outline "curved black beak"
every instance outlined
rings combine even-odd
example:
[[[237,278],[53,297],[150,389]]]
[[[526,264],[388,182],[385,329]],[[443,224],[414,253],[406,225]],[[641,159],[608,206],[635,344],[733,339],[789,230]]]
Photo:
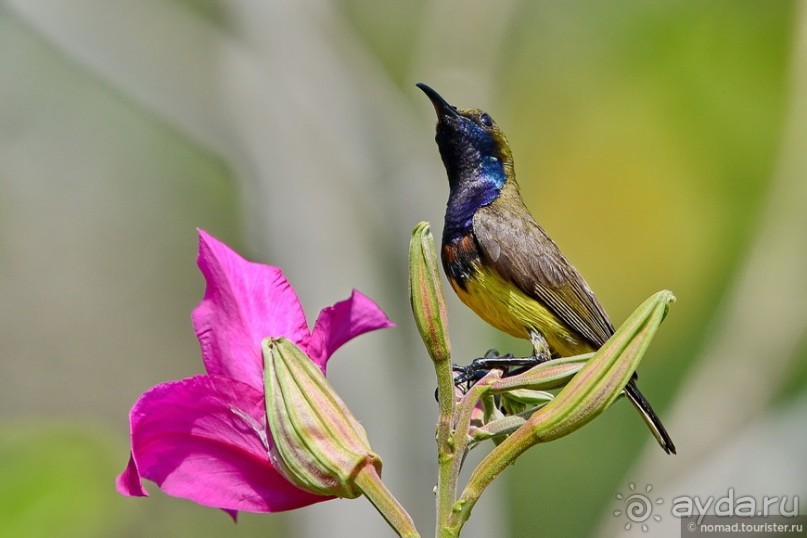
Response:
[[[461,117],[458,113],[456,107],[451,105],[439,94],[431,87],[423,83],[417,83],[416,86],[424,92],[431,101],[437,114],[439,121],[445,116],[452,116],[457,118]]]

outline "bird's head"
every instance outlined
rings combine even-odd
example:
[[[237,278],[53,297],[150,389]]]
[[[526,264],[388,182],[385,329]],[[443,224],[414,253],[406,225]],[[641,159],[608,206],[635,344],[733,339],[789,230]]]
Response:
[[[511,150],[504,134],[488,113],[478,109],[459,109],[451,105],[433,89],[426,84],[418,83],[417,85],[431,101],[437,114],[436,140],[448,177],[451,189],[468,180],[479,180],[484,177],[499,184],[499,188],[512,173],[513,161]]]

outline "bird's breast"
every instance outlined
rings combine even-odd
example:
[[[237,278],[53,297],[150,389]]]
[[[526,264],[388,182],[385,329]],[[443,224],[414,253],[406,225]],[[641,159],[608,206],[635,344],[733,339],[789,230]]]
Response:
[[[452,287],[462,302],[483,319],[498,329],[520,338],[529,338],[527,327],[518,313],[527,302],[519,299],[517,290],[503,282],[493,270],[484,266],[474,235],[471,233],[456,240],[444,244],[442,250],[442,259],[446,275]],[[522,307],[518,307],[517,303],[522,303]]]
[[[561,320],[541,302],[527,295],[510,282],[503,279],[496,269],[486,265],[480,254],[474,235],[471,233],[454,241],[444,243],[442,250],[442,259],[445,272],[452,287],[462,302],[488,323],[499,330],[518,338],[530,338],[530,331],[537,330],[543,334],[554,352],[563,356],[568,356],[589,351],[589,347]]]

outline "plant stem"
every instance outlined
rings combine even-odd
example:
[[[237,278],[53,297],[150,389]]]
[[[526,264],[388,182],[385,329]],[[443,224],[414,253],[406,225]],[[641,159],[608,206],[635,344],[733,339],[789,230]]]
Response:
[[[471,475],[461,496],[456,505],[456,510],[451,513],[446,530],[448,536],[458,536],[462,527],[470,516],[471,511],[486,487],[504,471],[508,466],[512,464],[519,455],[535,444],[530,427],[522,427],[508,437],[485,457]]]
[[[469,431],[474,409],[481,398],[488,391],[490,382],[499,379],[502,374],[497,370],[492,370],[483,379],[476,383],[462,399],[459,409],[454,410],[455,418],[450,456],[443,459],[444,452],[440,451],[440,462],[438,489],[438,516],[436,534],[437,538],[451,538],[459,536],[461,525],[457,526],[451,524],[452,517],[455,513],[455,501],[457,494],[457,481],[461,469],[462,459],[467,449],[470,440]],[[453,395],[453,376],[451,387]]]
[[[457,492],[457,475],[454,471],[458,457],[456,452],[453,419],[455,411],[455,400],[452,365],[450,361],[438,361],[434,363],[436,372],[439,413],[437,428],[438,468],[438,480],[436,496],[436,536],[451,536],[442,534],[441,530],[447,524]]]
[[[363,466],[356,476],[355,483],[399,536],[407,538],[419,538],[420,536],[411,518],[399,501],[395,498],[382,481],[373,465],[369,464]]]

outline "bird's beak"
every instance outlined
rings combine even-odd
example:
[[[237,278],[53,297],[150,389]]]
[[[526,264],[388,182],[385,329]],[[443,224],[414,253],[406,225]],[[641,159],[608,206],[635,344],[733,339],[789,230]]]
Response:
[[[424,92],[431,101],[434,107],[438,117],[438,121],[442,121],[446,116],[458,118],[462,117],[458,113],[456,108],[451,105],[431,87],[423,83],[417,83],[416,86]]]

